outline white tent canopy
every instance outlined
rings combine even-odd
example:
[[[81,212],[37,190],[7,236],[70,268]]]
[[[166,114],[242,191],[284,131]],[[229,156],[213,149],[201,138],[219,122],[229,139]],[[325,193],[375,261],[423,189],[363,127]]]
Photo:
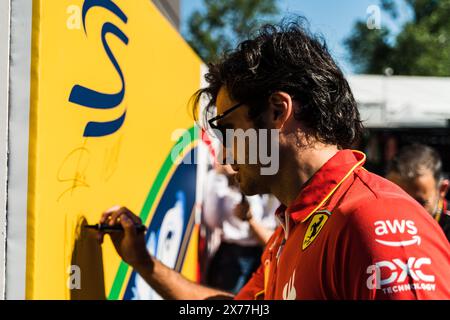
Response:
[[[366,127],[443,127],[447,126],[447,120],[450,119],[450,78],[427,77],[388,76],[366,75],[351,75],[347,77],[358,104],[363,121],[364,119]]]

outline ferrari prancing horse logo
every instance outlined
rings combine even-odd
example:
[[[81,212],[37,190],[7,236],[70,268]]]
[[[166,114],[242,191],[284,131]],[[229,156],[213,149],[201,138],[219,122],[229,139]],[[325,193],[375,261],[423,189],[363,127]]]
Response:
[[[314,216],[311,221],[308,227],[304,237],[302,248],[302,250],[304,250],[313,242],[320,232],[331,214],[329,211],[325,210],[321,211],[318,211]]]

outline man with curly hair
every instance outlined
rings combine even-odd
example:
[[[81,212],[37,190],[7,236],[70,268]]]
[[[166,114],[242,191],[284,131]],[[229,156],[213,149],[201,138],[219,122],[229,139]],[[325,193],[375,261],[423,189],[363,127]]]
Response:
[[[437,221],[443,230],[448,240],[450,241],[450,213],[447,202],[446,197],[449,185],[449,180],[444,177],[442,160],[437,150],[429,146],[415,143],[415,144],[404,146],[392,160],[388,167],[386,178],[398,185],[423,206],[426,211]]]
[[[247,284],[234,298],[239,299],[450,299],[450,247],[438,225],[420,205],[396,185],[364,169],[365,154],[350,149],[361,134],[362,126],[354,97],[343,74],[330,55],[324,42],[308,32],[303,20],[264,26],[255,37],[243,42],[233,51],[224,55],[220,61],[210,64],[206,79],[209,85],[195,94],[197,102],[205,94],[209,99],[205,115],[210,125],[223,139],[225,130],[271,130],[277,134],[279,170],[269,175],[261,174],[264,164],[230,161],[241,189],[246,195],[270,193],[276,196],[282,204],[275,213],[281,224],[269,241],[262,256],[261,265]],[[123,234],[111,236],[119,255],[129,264],[162,296],[169,299],[195,299],[232,298],[231,294],[196,284],[163,265],[147,253],[143,234],[136,233],[135,224],[140,222],[139,218],[123,207],[115,207],[104,213],[100,222],[119,223],[126,229]],[[232,160],[236,160],[236,150],[233,144],[230,150]],[[246,152],[255,147],[247,143]],[[217,115],[211,118],[214,109]]]

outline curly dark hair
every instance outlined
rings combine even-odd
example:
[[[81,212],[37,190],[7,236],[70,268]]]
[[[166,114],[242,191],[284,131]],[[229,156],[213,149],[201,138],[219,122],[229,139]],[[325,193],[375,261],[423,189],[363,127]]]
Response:
[[[442,160],[438,152],[434,148],[421,144],[416,143],[402,147],[395,157],[391,161],[388,166],[388,172],[394,172],[400,175],[405,180],[413,179],[420,175],[422,169],[427,169],[431,171],[435,179],[436,183],[438,183],[444,178]]]
[[[300,16],[294,19],[284,20],[278,25],[264,25],[254,37],[239,44],[235,50],[224,54],[220,61],[208,64],[209,70],[205,77],[209,87],[201,89],[194,94],[194,116],[197,120],[198,103],[204,94],[210,99],[206,109],[205,117],[209,116],[215,107],[217,96],[221,87],[225,85],[232,99],[249,105],[249,118],[254,119],[267,109],[269,96],[276,91],[283,91],[289,94],[300,103],[300,108],[293,116],[305,125],[320,142],[335,145],[341,148],[350,148],[359,138],[363,129],[356,103],[348,83],[343,74],[332,58],[322,37],[311,34],[306,19]]]

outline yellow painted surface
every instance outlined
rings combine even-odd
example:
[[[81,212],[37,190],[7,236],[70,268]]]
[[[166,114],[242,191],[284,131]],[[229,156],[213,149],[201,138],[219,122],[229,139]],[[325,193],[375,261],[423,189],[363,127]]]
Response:
[[[28,222],[26,297],[31,299],[103,298],[107,296],[120,262],[108,238],[102,248],[96,245],[95,240],[79,226],[84,223],[94,224],[98,221],[103,210],[116,204],[127,206],[136,213],[140,212],[154,179],[175,142],[170,139],[175,128],[189,128],[194,124],[187,107],[187,102],[194,91],[198,89],[200,80],[200,60],[158,11],[149,0],[113,0],[129,19],[126,24],[110,12],[102,8],[92,8],[86,16],[86,36],[81,20],[82,0],[41,0],[33,2],[32,96],[31,101],[30,132]],[[92,109],[69,102],[71,89],[77,84],[106,93],[115,93],[121,89],[121,80],[105,52],[101,38],[101,29],[105,22],[112,22],[130,39],[127,46],[112,34],[105,36],[123,73],[126,85],[124,99],[117,107],[110,109]],[[104,122],[118,118],[127,109],[124,125],[115,133],[101,137],[82,137],[87,122]],[[81,266],[82,296],[72,296],[67,284],[70,266],[75,262]],[[191,248],[188,254],[196,254]]]

